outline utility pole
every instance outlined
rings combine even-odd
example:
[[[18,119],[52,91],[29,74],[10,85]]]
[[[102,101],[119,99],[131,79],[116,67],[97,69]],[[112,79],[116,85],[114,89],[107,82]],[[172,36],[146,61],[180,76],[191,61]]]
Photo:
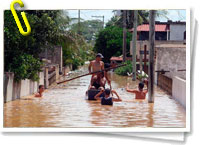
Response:
[[[147,63],[146,65],[147,59],[147,45],[144,45],[144,72],[147,73]]]
[[[150,15],[149,30],[150,30],[149,35],[149,64],[148,71],[149,77],[148,90],[149,94],[148,101],[150,103],[154,103],[154,51],[155,35],[155,15],[156,11],[154,10],[150,10]]]
[[[78,34],[80,35],[81,34],[80,29],[80,10],[78,10]]]
[[[103,24],[102,28],[104,28],[104,16],[102,16],[103,18]]]
[[[126,37],[127,32],[126,27],[126,10],[123,10],[123,62],[127,61],[126,60],[126,39],[127,35]]]
[[[144,52],[143,54],[144,51],[142,51],[142,41],[140,41],[140,73],[142,73],[143,67],[143,56]]]
[[[133,30],[134,30],[132,36],[132,47],[133,45],[132,49],[133,48],[132,52],[133,50],[132,57],[132,64],[133,68],[132,73],[132,80],[135,81],[136,79],[136,50],[137,36],[137,25],[138,15],[138,11],[136,10],[134,10],[134,15]]]
[[[102,23],[103,21],[102,26],[102,28],[104,28],[104,15],[102,16],[91,16],[97,18],[102,18],[103,19]]]

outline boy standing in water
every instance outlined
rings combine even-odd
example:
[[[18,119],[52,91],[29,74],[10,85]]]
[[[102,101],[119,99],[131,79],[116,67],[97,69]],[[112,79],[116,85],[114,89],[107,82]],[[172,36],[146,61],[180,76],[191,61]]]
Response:
[[[38,93],[35,94],[35,97],[42,97],[42,95],[44,91],[44,85],[39,85],[39,89]]]
[[[101,90],[94,98],[97,100],[101,100],[101,105],[113,105],[113,101],[122,101],[118,94],[117,95],[116,91],[108,89],[104,89],[106,90]],[[110,96],[111,92],[117,96],[117,98],[112,97]],[[105,97],[100,98],[100,97],[102,93],[105,93]]]
[[[142,82],[141,81],[138,85],[138,90],[134,90],[133,88],[133,90],[128,88],[129,86],[128,85],[130,84],[127,85],[126,90],[128,92],[134,93],[136,95],[135,99],[145,99],[146,97],[146,93],[147,95],[148,90],[143,90],[144,86],[144,83]],[[148,83],[146,82],[145,82],[146,84]]]
[[[96,56],[96,59],[90,62],[89,67],[88,66],[89,73],[96,72],[96,71],[100,71],[104,70],[104,61],[103,63],[102,59],[104,58],[102,54],[100,53],[99,52]],[[103,78],[104,78],[105,77],[109,85],[110,83],[111,82],[107,76],[106,72],[104,71],[104,75],[102,79],[101,77],[101,80],[100,80],[102,84],[105,83]],[[97,79],[99,77],[97,76],[101,74],[100,72],[99,74],[97,73],[95,74],[93,74],[91,78],[91,81],[93,81],[93,79]]]

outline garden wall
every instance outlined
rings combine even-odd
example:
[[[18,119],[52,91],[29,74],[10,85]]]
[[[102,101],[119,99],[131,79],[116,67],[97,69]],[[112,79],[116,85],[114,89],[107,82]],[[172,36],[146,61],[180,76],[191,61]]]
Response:
[[[40,78],[38,82],[35,82],[28,79],[22,80],[18,82],[14,81],[14,73],[8,72],[4,74],[4,102],[7,102],[18,99],[24,96],[30,95],[37,92],[38,90],[38,86],[40,85],[44,85],[44,72],[40,72],[39,74]]]
[[[173,78],[172,93],[172,97],[176,100],[185,108],[186,108],[186,80],[182,79],[179,77],[175,77]]]

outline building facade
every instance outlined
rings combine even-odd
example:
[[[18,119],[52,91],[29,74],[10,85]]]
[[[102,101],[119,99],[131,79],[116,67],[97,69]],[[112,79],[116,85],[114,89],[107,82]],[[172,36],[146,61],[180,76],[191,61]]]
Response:
[[[170,40],[181,41],[186,40],[186,24],[182,22],[176,23],[177,22],[173,23],[173,22],[169,25],[170,29]]]

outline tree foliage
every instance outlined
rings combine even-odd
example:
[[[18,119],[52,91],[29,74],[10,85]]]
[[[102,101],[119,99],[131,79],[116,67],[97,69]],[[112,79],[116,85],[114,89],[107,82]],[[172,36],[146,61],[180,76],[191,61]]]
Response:
[[[91,45],[87,43],[83,37],[84,36],[79,35],[76,33],[72,32],[74,36],[75,42],[73,43],[66,40],[61,43],[63,50],[63,62],[64,66],[72,65],[73,69],[77,69],[79,67],[77,66],[83,65],[85,61],[91,59],[91,54],[93,53]]]
[[[102,21],[98,20],[88,20],[84,21],[84,20],[79,23],[81,24],[76,23],[72,24],[71,29],[71,31],[75,32],[75,33],[79,31],[80,28],[80,35],[82,35],[87,42],[93,44],[95,39],[96,39],[96,36],[98,33],[102,28]]]
[[[104,57],[105,62],[109,62],[110,58],[113,56],[120,56],[122,53],[123,35],[123,29],[119,27],[115,26],[110,26],[112,27],[107,27],[98,33],[94,49],[96,53],[97,52],[102,53]],[[129,51],[131,38],[131,33],[129,32],[127,32],[127,52]]]
[[[21,35],[16,24],[12,14],[10,10],[6,10],[4,13],[4,49],[5,53],[4,58],[5,65],[4,70],[15,73],[15,77],[17,80],[24,79],[28,78],[33,80],[37,80],[37,75],[40,70],[41,63],[39,63],[39,54],[46,48],[53,49],[55,45],[58,45],[66,42],[70,44],[77,45],[76,39],[72,32],[68,31],[70,19],[67,14],[62,11],[57,10],[51,11],[53,10],[31,10],[25,11],[26,15],[31,27],[31,35],[24,37],[26,36]],[[20,11],[17,11],[17,13],[23,28],[26,32],[26,28],[23,20],[20,14]],[[31,67],[35,69],[30,69]],[[18,64],[15,63],[18,62]]]
[[[120,16],[113,16],[110,21],[105,25],[108,26],[116,26],[123,27],[123,10],[119,11],[121,12]],[[149,10],[138,10],[138,25],[141,25],[143,23],[148,23],[149,21]],[[133,28],[134,16],[134,10],[126,10],[126,23],[127,29],[129,29]],[[156,12],[156,16],[157,18],[162,17],[166,17],[164,18],[168,19],[167,14],[168,12],[165,10],[157,10]]]
[[[32,30],[30,35],[25,37],[22,35],[20,33],[13,17],[10,10],[6,10],[4,13],[4,45],[5,51],[10,51],[7,53],[6,60],[8,56],[8,60],[12,60],[12,56],[11,58],[10,55],[13,56],[12,54],[22,54],[26,52],[26,53],[31,54],[37,57],[38,55],[47,44],[56,44],[59,37],[59,30],[58,26],[56,22],[56,17],[59,12],[60,11],[25,11]],[[20,15],[20,11],[16,11],[20,19],[20,21],[23,27],[24,31],[26,31],[26,28]]]
[[[15,80],[18,81],[20,81],[22,79],[30,79],[34,81],[35,81],[39,80],[38,71],[40,71],[42,63],[42,62],[32,56],[33,55],[28,54],[24,54],[13,58],[13,62],[9,65],[11,73],[12,72],[14,72],[15,76]]]
[[[113,16],[110,21],[105,25],[107,26],[114,26],[123,27],[123,10],[121,10],[121,15],[119,16]],[[126,10],[126,23],[127,29],[129,29],[133,28],[134,14],[134,10]],[[149,12],[150,11],[144,10],[138,10],[138,23],[139,25],[143,23],[144,22],[148,22]]]
[[[126,65],[122,67],[120,67],[116,69],[115,68],[115,73],[119,75],[126,76],[127,76],[127,73],[131,73],[132,71],[132,67],[133,69],[131,61],[126,61],[125,63]]]

